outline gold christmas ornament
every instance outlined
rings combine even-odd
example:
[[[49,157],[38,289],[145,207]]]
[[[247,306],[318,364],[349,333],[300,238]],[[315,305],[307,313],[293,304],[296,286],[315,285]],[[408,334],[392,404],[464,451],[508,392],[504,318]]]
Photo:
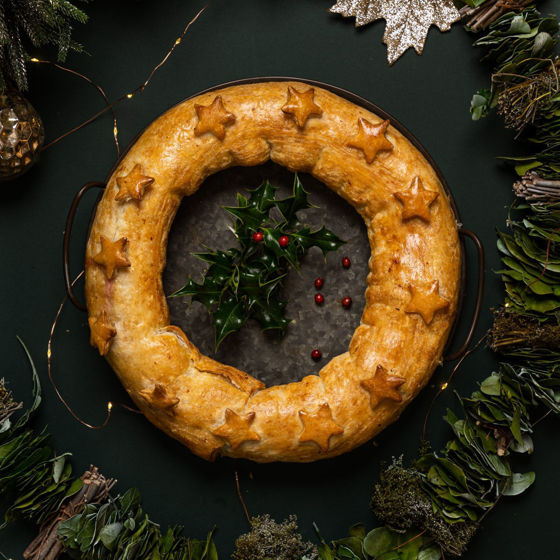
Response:
[[[386,19],[386,27],[383,40],[387,47],[387,56],[389,64],[393,64],[408,48],[413,47],[418,54],[422,53],[425,41],[430,27],[435,24],[442,31],[448,31],[452,24],[460,19],[460,15],[452,0],[339,0],[329,10],[334,13],[338,13],[346,17],[356,17],[356,26],[362,26],[379,19]]]
[[[44,128],[39,114],[24,96],[13,90],[5,90],[0,96],[0,181],[10,180],[20,175],[29,169],[36,161],[44,141]]]

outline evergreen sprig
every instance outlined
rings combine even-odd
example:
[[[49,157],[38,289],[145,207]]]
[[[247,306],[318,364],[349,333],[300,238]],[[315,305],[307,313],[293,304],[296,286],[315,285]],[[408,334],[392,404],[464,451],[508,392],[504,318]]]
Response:
[[[19,90],[26,91],[28,86],[26,65],[30,58],[27,51],[27,42],[36,48],[48,45],[53,45],[58,49],[58,62],[64,62],[69,51],[83,52],[83,47],[71,38],[73,22],[83,24],[87,22],[87,15],[68,0],[1,0],[0,5],[0,90],[4,89],[8,80],[13,82]]]
[[[345,242],[324,226],[315,230],[301,224],[297,212],[311,207],[304,187],[296,173],[294,179],[292,196],[282,199],[276,199],[277,187],[266,181],[257,188],[249,192],[249,197],[237,194],[237,206],[224,208],[234,219],[233,230],[240,247],[194,254],[209,265],[201,282],[196,282],[190,277],[185,285],[170,297],[191,296],[192,300],[203,303],[212,317],[215,334],[216,349],[228,335],[239,330],[248,320],[255,319],[263,330],[275,330],[283,334],[290,322],[285,313],[287,302],[281,299],[279,292],[283,281],[291,268],[298,269],[302,258],[311,247],[319,247],[324,255],[339,248]],[[289,244],[282,246],[279,241],[283,236],[287,236]],[[263,235],[259,242],[252,236],[256,233]]]

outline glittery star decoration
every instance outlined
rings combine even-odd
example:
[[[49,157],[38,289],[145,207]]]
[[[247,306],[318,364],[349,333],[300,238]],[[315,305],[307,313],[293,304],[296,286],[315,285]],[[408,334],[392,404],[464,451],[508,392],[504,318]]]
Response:
[[[107,279],[113,279],[118,269],[123,268],[130,267],[131,264],[126,255],[125,251],[128,241],[126,238],[121,238],[114,242],[111,241],[104,236],[100,236],[101,247],[101,251],[93,257],[93,261],[104,269]]]
[[[429,29],[433,25],[437,25],[441,31],[448,31],[452,24],[460,19],[460,12],[454,5],[453,0],[339,0],[331,7],[330,12],[341,14],[346,17],[356,17],[356,26],[362,26],[379,19],[386,19],[386,26],[383,40],[387,47],[387,57],[389,64],[393,64],[408,48],[414,47],[418,55],[422,53]]]
[[[162,409],[174,413],[174,409],[180,401],[180,399],[171,394],[163,385],[156,383],[152,389],[145,389],[139,392],[140,394],[152,407]]]
[[[205,133],[210,132],[220,140],[224,140],[226,132],[225,127],[235,123],[236,116],[226,110],[221,97],[217,95],[211,105],[207,106],[196,104],[195,109],[199,120],[194,130],[195,135],[199,136]]]
[[[126,202],[132,200],[138,201],[142,199],[147,188],[151,187],[154,182],[154,178],[144,175],[141,164],[136,164],[127,176],[117,176],[117,184],[119,188],[119,192],[115,196],[115,200],[121,202]]]
[[[417,176],[413,180],[408,190],[394,193],[394,196],[403,204],[402,213],[402,221],[417,217],[427,222],[431,222],[430,206],[438,197],[439,193],[424,188],[421,178]]]
[[[382,366],[378,365],[374,376],[368,379],[361,381],[360,385],[370,394],[370,402],[372,410],[383,400],[388,399],[398,402],[402,402],[402,397],[397,389],[405,383],[406,379],[388,374],[386,369]]]
[[[314,101],[314,96],[315,92],[313,88],[308,89],[307,91],[301,92],[289,85],[288,92],[288,99],[286,104],[282,107],[282,111],[287,114],[292,115],[300,129],[304,128],[307,121],[311,116],[319,117],[323,115],[323,111]]]
[[[429,325],[432,321],[435,314],[441,310],[446,310],[449,306],[449,302],[439,295],[439,283],[436,279],[428,288],[420,288],[410,285],[409,288],[412,298],[405,309],[405,313],[416,313],[422,316],[425,323]]]
[[[309,442],[313,442],[317,444],[323,452],[327,452],[329,448],[329,441],[331,436],[342,434],[345,430],[333,421],[330,407],[327,403],[323,403],[316,411],[312,413],[303,410],[299,411],[299,415],[304,425],[304,430],[299,438],[299,443]]]
[[[113,338],[116,336],[117,332],[113,325],[109,322],[107,314],[104,310],[98,317],[89,317],[88,322],[90,329],[90,344],[98,349],[99,353],[103,356],[108,353]]]
[[[226,440],[233,450],[237,449],[244,441],[260,441],[260,436],[254,431],[250,427],[254,420],[255,416],[254,412],[243,415],[239,415],[227,407],[225,413],[225,423],[212,431],[213,434]]]
[[[386,120],[378,124],[374,125],[364,118],[360,117],[358,121],[358,125],[359,129],[358,134],[352,141],[348,142],[348,146],[358,149],[363,151],[367,163],[370,164],[374,161],[380,151],[393,151],[393,145],[385,136],[388,127],[390,123]]]

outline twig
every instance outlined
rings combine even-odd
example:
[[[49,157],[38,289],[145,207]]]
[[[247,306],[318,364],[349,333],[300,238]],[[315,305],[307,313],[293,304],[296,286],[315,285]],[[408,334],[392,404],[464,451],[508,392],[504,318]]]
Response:
[[[250,525],[251,525],[251,521],[246,505],[242,496],[239,479],[238,472],[239,471],[235,470],[234,473],[237,492],[239,499],[241,503],[247,520],[249,524]]]
[[[23,558],[31,560],[56,560],[63,551],[63,546],[58,534],[58,528],[61,523],[81,512],[88,503],[100,503],[105,500],[112,488],[117,482],[113,479],[106,479],[96,467],[91,466],[82,476],[83,486],[76,494],[65,501],[51,519],[42,525],[37,536],[24,551]]]

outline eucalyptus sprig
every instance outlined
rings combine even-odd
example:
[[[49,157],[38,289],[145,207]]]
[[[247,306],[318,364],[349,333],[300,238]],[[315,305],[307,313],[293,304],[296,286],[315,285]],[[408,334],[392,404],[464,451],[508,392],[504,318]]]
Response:
[[[277,188],[267,181],[249,192],[249,197],[237,194],[237,206],[224,208],[234,218],[233,231],[240,247],[194,254],[209,265],[201,282],[196,282],[190,277],[184,286],[169,297],[190,296],[192,300],[203,303],[212,317],[215,334],[216,349],[228,335],[239,330],[248,320],[255,319],[263,330],[275,330],[283,334],[290,322],[285,313],[287,302],[280,297],[280,287],[290,268],[298,269],[302,258],[311,247],[319,247],[324,255],[339,248],[345,242],[324,226],[315,230],[301,224],[297,212],[311,207],[304,187],[296,173],[294,179],[292,196],[282,199],[276,199]]]

